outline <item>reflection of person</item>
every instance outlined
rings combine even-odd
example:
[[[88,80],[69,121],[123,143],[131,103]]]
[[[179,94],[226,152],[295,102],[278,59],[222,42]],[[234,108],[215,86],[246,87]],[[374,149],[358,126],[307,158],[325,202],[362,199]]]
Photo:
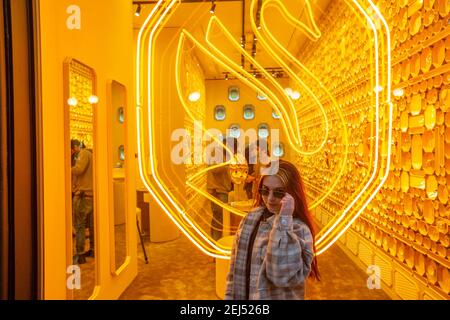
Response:
[[[231,259],[226,288],[225,299],[249,300],[266,299],[304,299],[305,289],[305,280],[309,276],[319,279],[317,261],[314,255],[314,236],[315,232],[313,220],[308,210],[304,191],[300,175],[294,165],[286,161],[279,160],[279,167],[276,173],[262,176],[259,182],[255,208],[244,217],[238,229],[232,250]]]
[[[256,142],[249,145],[245,148],[245,157],[247,161],[248,167],[248,174],[244,188],[246,192],[248,199],[252,199],[256,190],[256,182],[260,174],[260,169],[262,164],[267,165],[269,161],[269,154],[267,146],[267,141],[264,139],[258,139]]]
[[[257,147],[255,144],[251,144],[245,148],[245,156],[248,166],[248,173],[244,188],[246,192],[248,200],[249,199],[253,198],[253,185],[256,178],[255,167],[257,159],[257,155],[258,151]]]
[[[232,183],[228,165],[208,170],[207,175],[207,191],[218,200],[224,203],[228,203],[228,193],[234,188]],[[217,240],[221,238],[223,233],[223,208],[218,204],[212,201],[211,202],[211,207],[213,216],[211,226],[211,235],[214,240]],[[236,139],[224,139],[222,144],[233,147],[235,153],[237,146]],[[223,157],[222,161],[226,161],[227,157],[227,153],[225,149],[223,149]]]
[[[71,149],[72,155],[75,159],[75,162],[71,169],[73,180],[73,191],[72,189],[73,197],[72,205],[73,207],[73,221],[76,237],[76,254],[74,258],[74,263],[82,264],[86,262],[85,256],[94,256],[94,250],[93,205],[93,167],[92,152],[80,147],[81,143],[77,140],[71,140]],[[85,231],[87,224],[89,228],[89,234],[90,246],[89,251],[85,253]]]

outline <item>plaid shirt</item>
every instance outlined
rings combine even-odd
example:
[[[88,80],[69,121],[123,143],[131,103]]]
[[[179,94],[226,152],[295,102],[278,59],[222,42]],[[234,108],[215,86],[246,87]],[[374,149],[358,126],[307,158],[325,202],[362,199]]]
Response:
[[[252,252],[249,288],[249,300],[255,300],[272,299],[277,300],[304,299],[305,291],[305,281],[310,272],[313,258],[313,242],[312,235],[307,225],[300,220],[291,216],[273,215],[265,221],[261,222],[255,238]],[[251,234],[258,222],[264,210],[262,206],[251,211],[241,222],[236,235],[231,254],[230,268],[227,278],[225,300],[246,300],[246,272],[247,250]]]

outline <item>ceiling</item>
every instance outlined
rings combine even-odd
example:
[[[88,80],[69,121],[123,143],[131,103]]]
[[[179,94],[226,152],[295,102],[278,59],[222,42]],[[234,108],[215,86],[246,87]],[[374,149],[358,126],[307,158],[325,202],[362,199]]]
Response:
[[[236,40],[240,42],[242,31],[242,22],[243,2],[245,2],[245,17],[244,21],[245,49],[250,55],[254,51],[253,40],[253,33],[250,22],[250,0],[215,0],[215,15],[226,27]],[[165,27],[170,28],[179,28],[184,27],[198,39],[204,42],[206,29],[210,16],[211,1],[190,0],[186,2],[182,2]],[[301,30],[286,23],[279,11],[269,8],[266,15],[266,22],[268,27],[279,42],[293,54],[299,57],[300,50],[306,41],[310,41]],[[216,26],[211,33],[211,41],[223,52],[234,61],[239,64],[241,63],[241,55],[236,49],[232,47]],[[208,57],[197,50],[196,54],[205,74],[206,79],[223,79],[225,71]],[[292,15],[308,25],[305,4],[305,0],[283,0],[283,3]],[[278,68],[278,65],[256,40],[256,59],[265,69]],[[134,28],[139,29],[154,6],[154,4],[147,4],[154,1],[133,1],[133,3],[146,3],[141,6],[141,15],[134,18]],[[309,0],[317,24],[331,0]],[[245,61],[246,70],[251,71],[252,66],[249,61]],[[134,5],[133,10],[138,6]]]

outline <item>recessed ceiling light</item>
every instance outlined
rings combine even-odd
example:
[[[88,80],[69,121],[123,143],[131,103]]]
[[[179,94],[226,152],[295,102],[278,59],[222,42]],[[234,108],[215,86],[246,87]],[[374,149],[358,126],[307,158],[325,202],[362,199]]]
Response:
[[[193,102],[197,102],[200,98],[201,96],[200,92],[196,91],[195,91],[191,93],[190,92],[189,98],[188,96],[189,101]]]

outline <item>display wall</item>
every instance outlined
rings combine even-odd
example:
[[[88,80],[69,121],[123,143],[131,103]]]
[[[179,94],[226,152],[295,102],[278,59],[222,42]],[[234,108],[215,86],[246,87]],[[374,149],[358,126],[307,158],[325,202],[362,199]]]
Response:
[[[449,22],[450,2],[443,0],[433,1],[382,1],[376,2],[390,29],[391,43],[393,98],[393,134],[389,175],[386,182],[363,213],[339,241],[349,254],[364,270],[373,265],[379,267],[383,289],[390,293],[393,297],[405,299],[448,299],[450,294],[449,181],[450,141],[448,137],[450,98],[449,90],[450,80],[450,30]],[[345,115],[353,142],[348,154],[352,163],[347,165],[344,175],[345,184],[338,185],[333,194],[313,211],[322,225],[327,223],[351,197],[356,176],[366,174],[367,153],[363,143],[368,122],[366,108],[371,95],[365,88],[374,88],[369,79],[370,52],[363,41],[364,34],[358,26],[357,18],[351,15],[345,2],[332,2],[319,23],[323,36],[319,41],[307,45],[301,58],[305,65],[313,70],[325,84],[332,88]],[[322,153],[313,160],[299,157],[297,161],[306,180],[317,186],[322,182],[327,187],[334,163],[329,166],[327,153]],[[326,51],[337,57],[344,56],[347,63],[337,66],[324,63],[320,53]],[[330,142],[330,151],[336,158],[343,155],[341,148],[333,150]],[[309,115],[312,125],[319,117],[317,112]],[[312,163],[324,164],[313,171]],[[353,42],[348,46],[343,44],[349,37]],[[312,130],[311,139],[317,136]],[[340,131],[336,131],[334,136],[339,136]]]

